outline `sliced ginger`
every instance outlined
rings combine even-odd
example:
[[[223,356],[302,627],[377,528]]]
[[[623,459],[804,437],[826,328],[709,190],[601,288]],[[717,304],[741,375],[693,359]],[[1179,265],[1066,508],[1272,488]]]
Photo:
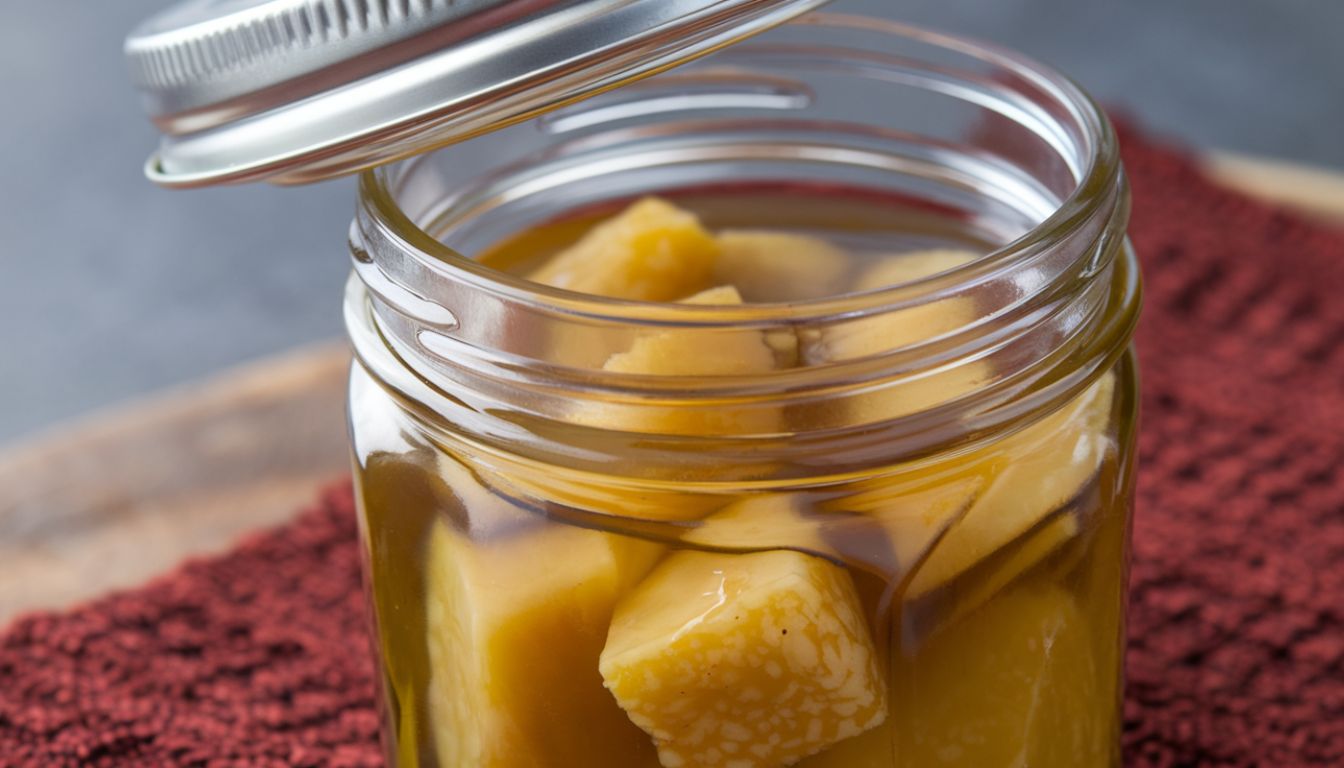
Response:
[[[1029,581],[1014,586],[957,623],[945,627],[912,656],[898,656],[893,671],[894,685],[907,695],[894,703],[891,725],[902,764],[912,766],[1058,768],[1111,765],[1114,758],[1109,752],[1112,708],[1097,704],[1116,697],[1113,669],[1098,669],[1086,613],[1069,593],[1058,587]]]
[[[977,319],[978,311],[974,301],[965,297],[955,297],[847,323],[803,338],[803,358],[808,365],[862,358],[931,340],[965,327]],[[897,387],[880,391],[853,401],[849,418],[856,423],[883,421],[927,409],[969,393],[989,380],[990,370],[984,363],[969,363],[950,371],[903,382]],[[968,251],[932,250],[887,257],[864,272],[855,285],[856,290],[866,291],[909,282],[943,272],[973,261],[978,255]]]
[[[906,596],[913,600],[951,581],[979,562],[1022,537],[1078,495],[1098,471],[1113,445],[1108,429],[1115,388],[1114,374],[1108,373],[1063,408],[987,449],[993,456],[987,488],[960,521],[947,532],[911,582]],[[1077,531],[1077,520],[1052,530],[1035,547],[1041,559]],[[1024,571],[1031,563],[1025,563],[1017,570]]]
[[[527,276],[533,281],[578,292],[614,298],[651,301],[674,301],[710,287],[712,271],[720,252],[718,243],[693,214],[656,198],[646,198],[634,204],[618,215],[595,226],[577,243],[553,257]]]
[[[715,283],[735,285],[750,302],[781,302],[817,298],[841,293],[850,268],[850,256],[845,251],[819,238],[791,233],[755,230],[726,230],[717,237],[722,252],[714,267],[713,274]]]
[[[561,251],[526,275],[533,281],[594,295],[631,300],[674,301],[710,287],[712,270],[720,252],[719,245],[692,214],[657,198],[647,198],[634,203],[619,214],[590,228],[575,244]],[[621,329],[578,325],[573,321],[557,325],[544,336],[542,358],[567,366],[589,368],[601,366],[613,353],[629,345],[631,335]],[[542,245],[521,240],[514,247],[526,252]]]
[[[728,331],[716,333],[676,330],[668,330],[639,337],[628,351],[613,355],[604,366],[605,370],[623,373],[694,376],[737,375],[765,372],[776,368],[775,352],[766,342],[762,333],[755,331]],[[741,305],[744,301],[734,286],[722,286],[701,292],[685,299],[680,303],[708,305]]]
[[[617,597],[652,566],[658,548],[603,533],[546,524],[483,541],[470,539],[441,520],[435,524],[428,543],[426,578],[426,619],[430,676],[428,697],[440,765],[480,768],[546,768],[559,765],[615,765],[639,767],[657,765],[648,737],[633,725],[604,688],[597,663]]]
[[[974,302],[967,298],[952,298],[851,323],[823,334],[822,346],[812,353],[828,361],[862,357],[925,341],[959,329],[978,318]],[[974,252],[953,250],[930,250],[885,257],[864,272],[854,286],[856,290],[867,291],[903,284],[944,272],[966,264],[979,257]]]
[[[1061,515],[976,564],[974,574],[957,582],[957,588],[944,594],[926,592],[909,596],[908,601],[902,611],[902,631],[907,642],[917,649],[939,628],[952,623],[983,605],[1037,566],[1043,563],[1080,534],[1081,526],[1077,514],[1066,513]]]
[[[726,376],[764,373],[777,368],[779,352],[762,332],[734,330],[715,331],[674,329],[649,333],[636,339],[629,350],[610,356],[603,370],[630,374],[679,376]],[[596,404],[585,403],[577,419],[590,425],[623,430],[670,434],[742,434],[772,432],[778,429],[782,415],[777,407],[667,406],[652,407],[641,404]],[[742,298],[733,286],[721,286],[685,298],[684,303],[711,305],[742,304]]]
[[[856,286],[857,290],[867,291],[911,282],[955,269],[979,258],[979,254],[966,250],[945,248],[909,252],[884,257],[863,273]]]
[[[894,548],[892,577],[903,578],[910,565],[918,564],[903,593],[905,632],[912,641],[978,607],[1079,536],[1089,522],[1068,507],[1095,477],[1114,446],[1109,427],[1115,384],[1113,374],[1107,374],[1061,409],[1010,436],[948,462],[935,462],[891,479],[870,480],[858,492],[835,503],[838,508],[858,512],[877,521]]]
[[[672,554],[617,606],[600,666],[606,684],[633,722],[653,737],[664,768],[723,766],[727,768],[782,767],[877,725],[886,717],[886,688],[852,580],[844,570],[821,559],[794,552],[774,551],[742,555],[679,552]]]
[[[1110,446],[1108,427],[1114,389],[1114,375],[1108,374],[1058,412],[977,454],[960,460],[986,483],[983,492],[936,546],[908,587],[907,599],[914,601],[946,584],[997,553],[1015,544],[1017,548],[993,575],[961,599],[963,609],[969,609],[1036,564],[1078,533],[1079,519],[1070,515],[1046,525],[1046,518],[1076,496],[1099,469]],[[862,321],[821,335],[820,343],[806,348],[806,356],[835,360],[865,356],[947,334],[977,319],[976,308],[970,299],[954,298]],[[990,378],[988,365],[977,363],[887,392],[878,393],[855,405],[855,421],[881,420],[920,410],[971,392]],[[902,283],[953,269],[976,258],[971,252],[939,250],[893,256],[869,269],[856,285],[861,290]],[[886,503],[873,504],[870,498],[865,508],[882,515]]]
[[[962,621],[942,629],[932,641],[913,654],[894,654],[893,685],[903,694],[893,700],[892,717],[882,725],[797,764],[797,768],[889,768],[893,766],[960,768],[1073,768],[1113,764],[1107,752],[1109,711],[1096,705],[1098,697],[1116,695],[1104,681],[1114,678],[1113,671],[1098,668],[1090,642],[1086,616],[1071,594],[1053,586],[1030,582],[1015,586]]]
[[[605,370],[636,375],[727,375],[769,371],[776,367],[777,354],[759,331],[709,332],[711,339],[691,330],[652,331],[635,339],[628,349],[611,356],[604,365]],[[730,434],[743,431],[770,432],[778,428],[782,417],[777,406],[754,410],[667,405],[656,407],[638,403],[588,401],[576,404],[571,419],[581,424],[615,430],[669,434]],[[671,491],[635,493],[567,481],[562,473],[512,473],[502,481],[520,493],[570,507],[617,516],[661,520],[694,520],[724,505],[720,497]],[[743,303],[740,295],[733,286],[721,286],[692,295],[684,303],[726,306]]]

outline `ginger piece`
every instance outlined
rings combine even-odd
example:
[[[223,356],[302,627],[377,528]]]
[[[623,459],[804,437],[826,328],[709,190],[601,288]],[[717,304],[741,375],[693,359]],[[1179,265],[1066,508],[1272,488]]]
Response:
[[[728,766],[735,768],[769,768],[785,766],[880,724],[886,716],[886,688],[853,582],[844,570],[819,558],[784,550],[732,556],[685,551],[672,554],[617,606],[599,668],[608,687],[634,723],[654,737],[663,767]]]
[[[877,520],[894,549],[895,570],[888,570],[888,578],[904,578],[907,568],[924,556],[903,592],[904,631],[910,643],[974,610],[1087,531],[1088,520],[1067,506],[1082,494],[1115,449],[1109,428],[1115,385],[1114,374],[1109,373],[1061,408],[1014,434],[953,460],[914,467],[893,479],[882,478],[868,482],[854,494],[838,502],[838,506]]]
[[[944,248],[909,252],[882,257],[878,262],[867,269],[854,286],[857,290],[865,291],[912,282],[946,272],[976,260],[981,255],[969,250]]]
[[[865,318],[804,336],[802,359],[810,365],[868,357],[940,337],[970,324],[978,318],[978,310],[970,298],[958,297]],[[885,421],[940,405],[975,390],[989,379],[990,369],[985,363],[970,363],[949,372],[903,382],[896,388],[877,392],[852,402],[850,417],[855,423]],[[978,255],[969,251],[931,250],[887,257],[864,272],[855,285],[855,289],[863,291],[905,283],[943,272],[973,261]]]
[[[470,538],[441,520],[433,526],[426,554],[426,626],[430,670],[428,699],[440,765],[488,768],[563,765],[657,765],[649,738],[631,723],[604,688],[597,666],[614,606],[621,593],[650,568],[659,548],[604,533],[547,524],[482,541]]]
[[[726,230],[718,238],[721,254],[714,267],[713,278],[715,283],[736,285],[750,302],[782,302],[803,300],[837,294],[842,291],[850,268],[850,256],[845,251],[819,238],[791,233],[755,230]]]
[[[1010,546],[1021,545],[992,579],[963,595],[966,611],[974,607],[970,594],[986,599],[1077,535],[1081,523],[1075,516],[1046,525],[1047,518],[1075,497],[1096,474],[1111,447],[1108,425],[1115,386],[1113,374],[1108,373],[1089,389],[1056,412],[980,452],[958,460],[971,473],[983,477],[984,490],[960,520],[955,522],[912,579],[905,598],[915,602]],[[824,354],[836,359],[864,356],[951,332],[975,319],[975,309],[969,299],[950,299],[853,324],[849,328],[823,334],[820,343],[805,354]],[[974,390],[991,376],[986,363],[967,365],[948,376],[943,374],[895,391],[876,394],[855,406],[856,421],[885,419],[925,408]],[[952,269],[975,258],[974,254],[957,251],[932,251],[896,256],[873,267],[859,282],[860,289],[900,283]],[[860,507],[880,515],[886,502],[871,499]]]
[[[1088,616],[1071,594],[1055,586],[1028,581],[1004,592],[955,624],[945,626],[912,655],[898,655],[892,674],[896,688],[910,695],[894,703],[891,725],[898,755],[910,764],[973,768],[988,766],[1029,766],[1033,768],[1069,768],[1110,765],[1115,756],[1109,754],[1116,670],[1099,668],[1088,625]]]
[[[533,281],[577,292],[613,298],[650,301],[673,301],[709,287],[713,267],[721,249],[711,234],[702,227],[696,216],[657,198],[646,198],[633,204],[621,213],[595,226],[577,243],[553,257],[527,276]]]
[[[938,590],[908,597],[902,612],[902,629],[905,640],[910,647],[917,647],[941,627],[952,624],[990,600],[1039,565],[1045,562],[1077,537],[1082,529],[1077,514],[1064,514],[1001,549],[976,565],[974,573],[960,579],[960,587],[945,594]]]
[[[1064,407],[985,450],[990,454],[988,482],[984,492],[934,549],[910,583],[906,598],[914,600],[949,582],[983,560],[1020,539],[1077,496],[1096,475],[1109,452],[1114,451],[1113,440],[1108,430],[1115,389],[1115,375],[1109,372]],[[1053,545],[1036,547],[1041,560],[1069,537],[1047,536]],[[1078,530],[1077,520],[1056,531]],[[1024,563],[1018,570],[1025,571],[1031,563]]]
[[[603,370],[630,374],[679,376],[724,376],[757,374],[777,369],[777,353],[762,332],[752,330],[694,331],[673,329],[648,333],[636,339],[629,350],[610,356]],[[585,424],[628,431],[697,435],[767,433],[779,429],[781,410],[776,406],[761,407],[688,406],[676,407],[620,403],[583,403],[576,419]],[[683,303],[729,305],[743,303],[740,294],[732,286],[722,286],[688,297]]]
[[[1111,709],[1097,706],[1104,696],[1114,698],[1113,670],[1100,669],[1089,644],[1087,617],[1070,594],[1054,586],[1028,583],[1014,588],[958,623],[945,627],[914,654],[894,654],[892,675],[895,689],[909,694],[893,702],[892,717],[882,725],[797,764],[796,768],[888,768],[897,754],[901,765],[964,768],[1007,766],[1038,768],[1072,768],[1112,764],[1106,750]]]
[[[762,333],[755,331],[726,331],[709,338],[699,333],[675,330],[657,332],[637,338],[629,351],[614,354],[604,365],[605,370],[623,373],[693,376],[739,375],[768,371],[775,368],[775,352],[766,342]],[[721,286],[704,291],[685,299],[679,303],[707,305],[741,305],[744,301],[734,286]]]

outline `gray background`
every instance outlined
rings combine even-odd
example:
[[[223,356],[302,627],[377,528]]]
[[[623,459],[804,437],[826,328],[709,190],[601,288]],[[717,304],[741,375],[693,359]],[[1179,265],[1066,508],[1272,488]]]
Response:
[[[187,192],[159,191],[140,178],[140,164],[157,140],[127,84],[119,52],[123,36],[139,19],[165,4],[162,0],[51,0],[8,5],[0,29],[0,267],[4,278],[0,310],[0,443],[101,406],[207,374],[228,365],[306,342],[340,335],[339,294],[348,266],[342,243],[354,196],[348,181],[290,190],[261,186]],[[1344,3],[1336,0],[838,0],[837,9],[876,13],[991,39],[1025,51],[1069,72],[1107,103],[1120,107],[1160,133],[1191,145],[1230,149],[1344,168]]]

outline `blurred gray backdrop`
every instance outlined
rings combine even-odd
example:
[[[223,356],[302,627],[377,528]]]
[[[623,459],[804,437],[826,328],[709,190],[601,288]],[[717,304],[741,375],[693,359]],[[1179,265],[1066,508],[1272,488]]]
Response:
[[[4,278],[0,325],[0,443],[123,399],[200,377],[237,362],[340,334],[339,297],[347,269],[344,236],[354,197],[348,180],[292,190],[261,186],[185,192],[160,191],[141,178],[140,165],[157,140],[127,83],[120,52],[122,37],[137,21],[167,3],[162,0],[53,0],[9,5],[0,24],[0,263]],[[1344,3],[1337,0],[838,0],[834,8],[888,16],[989,39],[1020,49],[1072,74],[1109,105],[1119,106],[1157,132],[1187,144],[1236,150],[1344,168]]]

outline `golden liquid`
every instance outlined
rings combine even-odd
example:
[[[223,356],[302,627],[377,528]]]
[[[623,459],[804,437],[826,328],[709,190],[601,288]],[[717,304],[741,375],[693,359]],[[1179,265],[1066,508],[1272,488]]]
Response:
[[[1094,474],[1065,501],[1032,517],[1032,521],[935,587],[912,595],[910,585],[919,581],[909,568],[883,568],[889,553],[874,554],[874,536],[835,512],[862,507],[875,489],[861,481],[800,503],[828,521],[820,526],[821,554],[850,571],[889,691],[886,722],[797,763],[806,768],[923,768],[931,766],[1066,768],[1119,766],[1119,714],[1134,388],[1132,362],[1127,356],[1118,367],[1113,397],[1105,403],[1107,450]],[[463,694],[436,682],[445,653],[471,653],[469,630],[446,637],[438,622],[444,611],[434,557],[435,537],[452,530],[467,545],[458,555],[500,570],[500,601],[531,580],[543,581],[563,567],[509,554],[523,536],[552,536],[571,542],[562,504],[555,504],[547,518],[508,502],[512,493],[444,462],[446,448],[425,443],[411,451],[358,456],[357,481],[368,553],[367,573],[379,645],[389,752],[397,766],[481,767],[636,768],[659,765],[651,739],[631,724],[602,687],[598,669],[572,669],[600,649],[604,634],[542,604],[527,614],[528,623],[502,627],[490,641],[509,644],[509,658],[545,660],[538,664],[491,670],[496,699]],[[929,247],[984,248],[990,236],[968,233],[957,221],[920,210],[893,217],[890,205],[824,196],[723,193],[675,200],[698,212],[708,227],[773,227],[786,220],[793,231],[822,234],[854,254],[853,274],[878,255]],[[482,262],[521,275],[569,245],[609,211],[596,211],[521,234],[482,256]],[[935,459],[898,477],[884,492],[896,498],[945,470]],[[1030,461],[1035,447],[1002,444],[983,463],[996,471]],[[741,539],[715,541],[708,539],[665,541],[655,557],[680,549],[751,550]],[[649,544],[625,535],[645,531],[608,517],[605,532],[642,553]],[[463,726],[462,713],[494,706],[513,713],[506,727],[484,717]],[[637,587],[637,580],[616,584],[617,599]],[[724,508],[735,500],[723,495],[707,507]],[[885,540],[876,546],[899,549],[903,542]],[[466,743],[495,737],[506,745]]]
[[[693,212],[706,227],[714,232],[730,229],[774,231],[819,236],[848,252],[855,275],[876,258],[888,254],[931,249],[962,249],[982,253],[997,247],[1003,235],[970,228],[959,214],[916,206],[895,204],[890,198],[855,193],[845,188],[785,191],[770,187],[726,184],[715,190],[694,190],[666,197],[680,208]],[[524,276],[559,252],[577,241],[597,223],[621,211],[621,204],[579,210],[540,226],[525,230],[477,255],[479,262],[511,274]]]

